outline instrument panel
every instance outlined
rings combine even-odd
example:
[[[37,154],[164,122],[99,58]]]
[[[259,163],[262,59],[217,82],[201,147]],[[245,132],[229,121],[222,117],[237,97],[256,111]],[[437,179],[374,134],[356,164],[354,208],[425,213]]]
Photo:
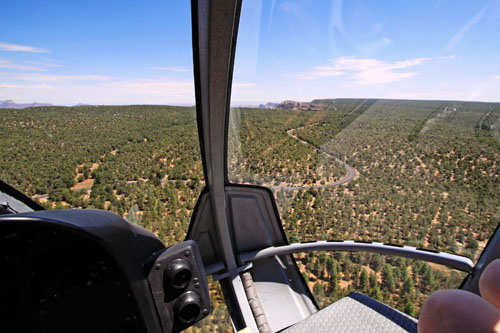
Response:
[[[140,332],[145,331],[143,320],[128,281],[109,252],[95,241],[74,231],[30,224],[15,227],[11,226],[0,229],[0,332]]]

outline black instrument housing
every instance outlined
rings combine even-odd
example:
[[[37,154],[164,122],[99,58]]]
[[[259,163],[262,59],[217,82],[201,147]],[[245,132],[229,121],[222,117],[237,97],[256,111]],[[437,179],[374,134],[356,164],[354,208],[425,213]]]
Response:
[[[179,320],[172,307],[168,322],[160,318],[165,308],[176,303],[184,293],[169,293],[170,302],[155,303],[152,291],[164,287],[163,283],[157,286],[147,278],[154,266],[155,261],[183,247],[191,251],[191,279],[197,276],[197,289],[204,308],[209,310],[208,291],[203,267],[196,245],[192,242],[176,244],[171,252],[154,234],[139,226],[130,223],[110,212],[98,210],[73,210],[49,210],[0,216],[0,331],[6,332],[170,332]],[[183,327],[188,327],[207,314],[201,311],[199,315],[188,322],[183,323]],[[193,313],[191,305],[183,313],[186,317]]]

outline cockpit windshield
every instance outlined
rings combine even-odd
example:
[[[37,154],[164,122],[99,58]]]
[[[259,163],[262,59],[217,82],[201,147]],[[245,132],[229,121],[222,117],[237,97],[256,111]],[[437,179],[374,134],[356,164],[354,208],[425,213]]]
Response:
[[[230,181],[267,186],[273,190],[284,227],[291,242],[333,239],[367,241],[409,245],[463,255],[475,260],[500,221],[499,201],[500,115],[500,48],[496,35],[500,28],[500,4],[486,1],[460,3],[448,1],[402,2],[338,1],[311,2],[304,1],[243,2],[234,73],[228,159]],[[314,291],[331,300],[360,284],[365,292],[377,295],[382,289],[384,300],[409,313],[402,291],[408,278],[407,265],[414,274],[407,285],[423,281],[428,267],[408,262],[400,263],[374,255],[323,255],[319,256],[297,256]],[[434,275],[441,280],[430,287],[456,286],[461,280],[444,268]],[[387,262],[403,272],[393,287]],[[332,269],[340,287],[333,291],[324,283],[332,277]],[[418,307],[415,294],[411,303]],[[428,294],[424,287],[419,293]]]
[[[289,243],[323,240],[353,240],[357,242],[380,242],[390,246],[409,245],[429,251],[442,251],[465,256],[475,262],[500,220],[500,42],[500,1],[368,1],[244,0],[239,23],[227,144],[227,178],[230,183],[258,185],[271,189]],[[0,25],[0,109],[0,178],[48,209],[93,208],[109,210],[138,225],[148,228],[168,246],[183,241],[205,183],[196,118],[192,39],[189,2],[150,2],[146,5],[132,1],[72,3],[10,2],[1,5],[5,12]],[[293,254],[299,269],[321,308],[356,289],[416,317],[425,298],[434,290],[458,286],[465,274],[437,264],[382,255],[332,251]],[[220,288],[210,291],[214,315],[199,325],[222,331],[231,329]],[[25,208],[0,191],[1,213],[10,214]]]
[[[2,3],[2,9],[7,14],[0,22],[2,33],[0,40],[0,179],[36,200],[46,208],[94,208],[110,210],[131,221],[150,229],[166,243],[171,245],[184,239],[195,203],[204,183],[196,125],[191,40],[191,15],[189,3],[172,5],[160,2],[152,2],[146,5],[133,2],[40,3],[34,1]]]

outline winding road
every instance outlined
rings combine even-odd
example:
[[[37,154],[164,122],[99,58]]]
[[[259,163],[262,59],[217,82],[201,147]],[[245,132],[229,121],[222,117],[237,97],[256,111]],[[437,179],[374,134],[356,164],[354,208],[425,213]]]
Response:
[[[278,190],[296,190],[307,189],[311,188],[316,189],[332,187],[347,183],[354,178],[356,174],[356,170],[352,167],[346,163],[326,152],[313,147],[313,148],[317,153],[334,159],[345,168],[346,172],[345,176],[339,180],[333,182],[327,183],[320,185],[312,185],[290,186],[285,185],[283,186],[279,185],[275,185],[269,186],[273,189]],[[293,138],[305,145],[312,146],[311,144],[303,140],[299,139],[295,132],[297,130],[304,128],[302,127],[297,128],[286,131],[288,135]]]

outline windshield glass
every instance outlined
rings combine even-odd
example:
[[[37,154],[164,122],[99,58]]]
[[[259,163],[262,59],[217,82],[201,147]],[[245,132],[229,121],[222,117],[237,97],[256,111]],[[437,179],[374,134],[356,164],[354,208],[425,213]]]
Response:
[[[203,176],[195,118],[191,39],[190,4],[169,5],[159,2],[143,5],[132,1],[69,3],[41,3],[33,1],[2,3],[2,9],[9,14],[0,21],[0,29],[4,32],[0,40],[0,179],[38,201],[46,208],[97,208],[110,210],[153,231],[168,245],[184,239],[194,205],[203,185]]]
[[[15,1],[2,3],[1,9],[7,14],[0,21],[0,171],[0,179],[39,202],[45,209],[90,208],[106,209],[152,231],[168,246],[184,240],[196,201],[204,185],[204,178],[197,132],[192,62],[191,11],[189,2],[150,1],[146,3],[125,0],[110,2],[106,1],[64,2]],[[230,328],[220,289],[213,283],[211,292],[213,315],[199,326],[216,327],[225,331]],[[10,207],[21,210],[9,200]],[[0,192],[0,205],[5,198]]]
[[[34,210],[21,201],[15,198],[11,195],[7,193],[3,192],[2,188],[1,190],[0,188],[0,215],[3,214],[21,213],[26,212],[30,212]]]
[[[195,205],[204,185],[204,179],[196,124],[191,33],[191,9],[188,1],[149,1],[145,3],[125,0],[115,1],[56,2],[18,1],[3,2],[0,7],[5,15],[0,21],[0,162],[0,179],[37,201],[46,209],[89,208],[106,209],[152,231],[168,246],[184,240]],[[230,330],[230,323],[219,286],[211,283],[212,315],[198,325],[207,329]],[[17,203],[0,193],[0,215],[24,211]]]
[[[500,28],[500,5],[496,2],[421,1],[417,2],[329,1],[316,2],[298,1],[243,2],[234,73],[228,159],[230,181],[268,186],[273,190],[284,227],[291,242],[330,239],[370,241],[410,245],[465,255],[475,261],[500,220],[499,202],[500,104],[500,44],[496,35]],[[372,282],[361,289],[382,299],[408,313],[407,302],[418,308],[420,296],[412,296],[411,302],[394,292],[402,290],[404,282],[413,271],[411,283],[419,282],[419,293],[427,294],[436,287],[457,286],[461,278],[441,266],[431,275],[440,281],[423,287],[429,266],[370,255],[323,255],[296,256],[307,280],[320,298],[332,300],[357,286],[361,279],[373,275]],[[407,273],[399,273],[394,286],[388,281],[393,268],[403,270]],[[333,290],[325,285],[333,279],[339,282]]]

